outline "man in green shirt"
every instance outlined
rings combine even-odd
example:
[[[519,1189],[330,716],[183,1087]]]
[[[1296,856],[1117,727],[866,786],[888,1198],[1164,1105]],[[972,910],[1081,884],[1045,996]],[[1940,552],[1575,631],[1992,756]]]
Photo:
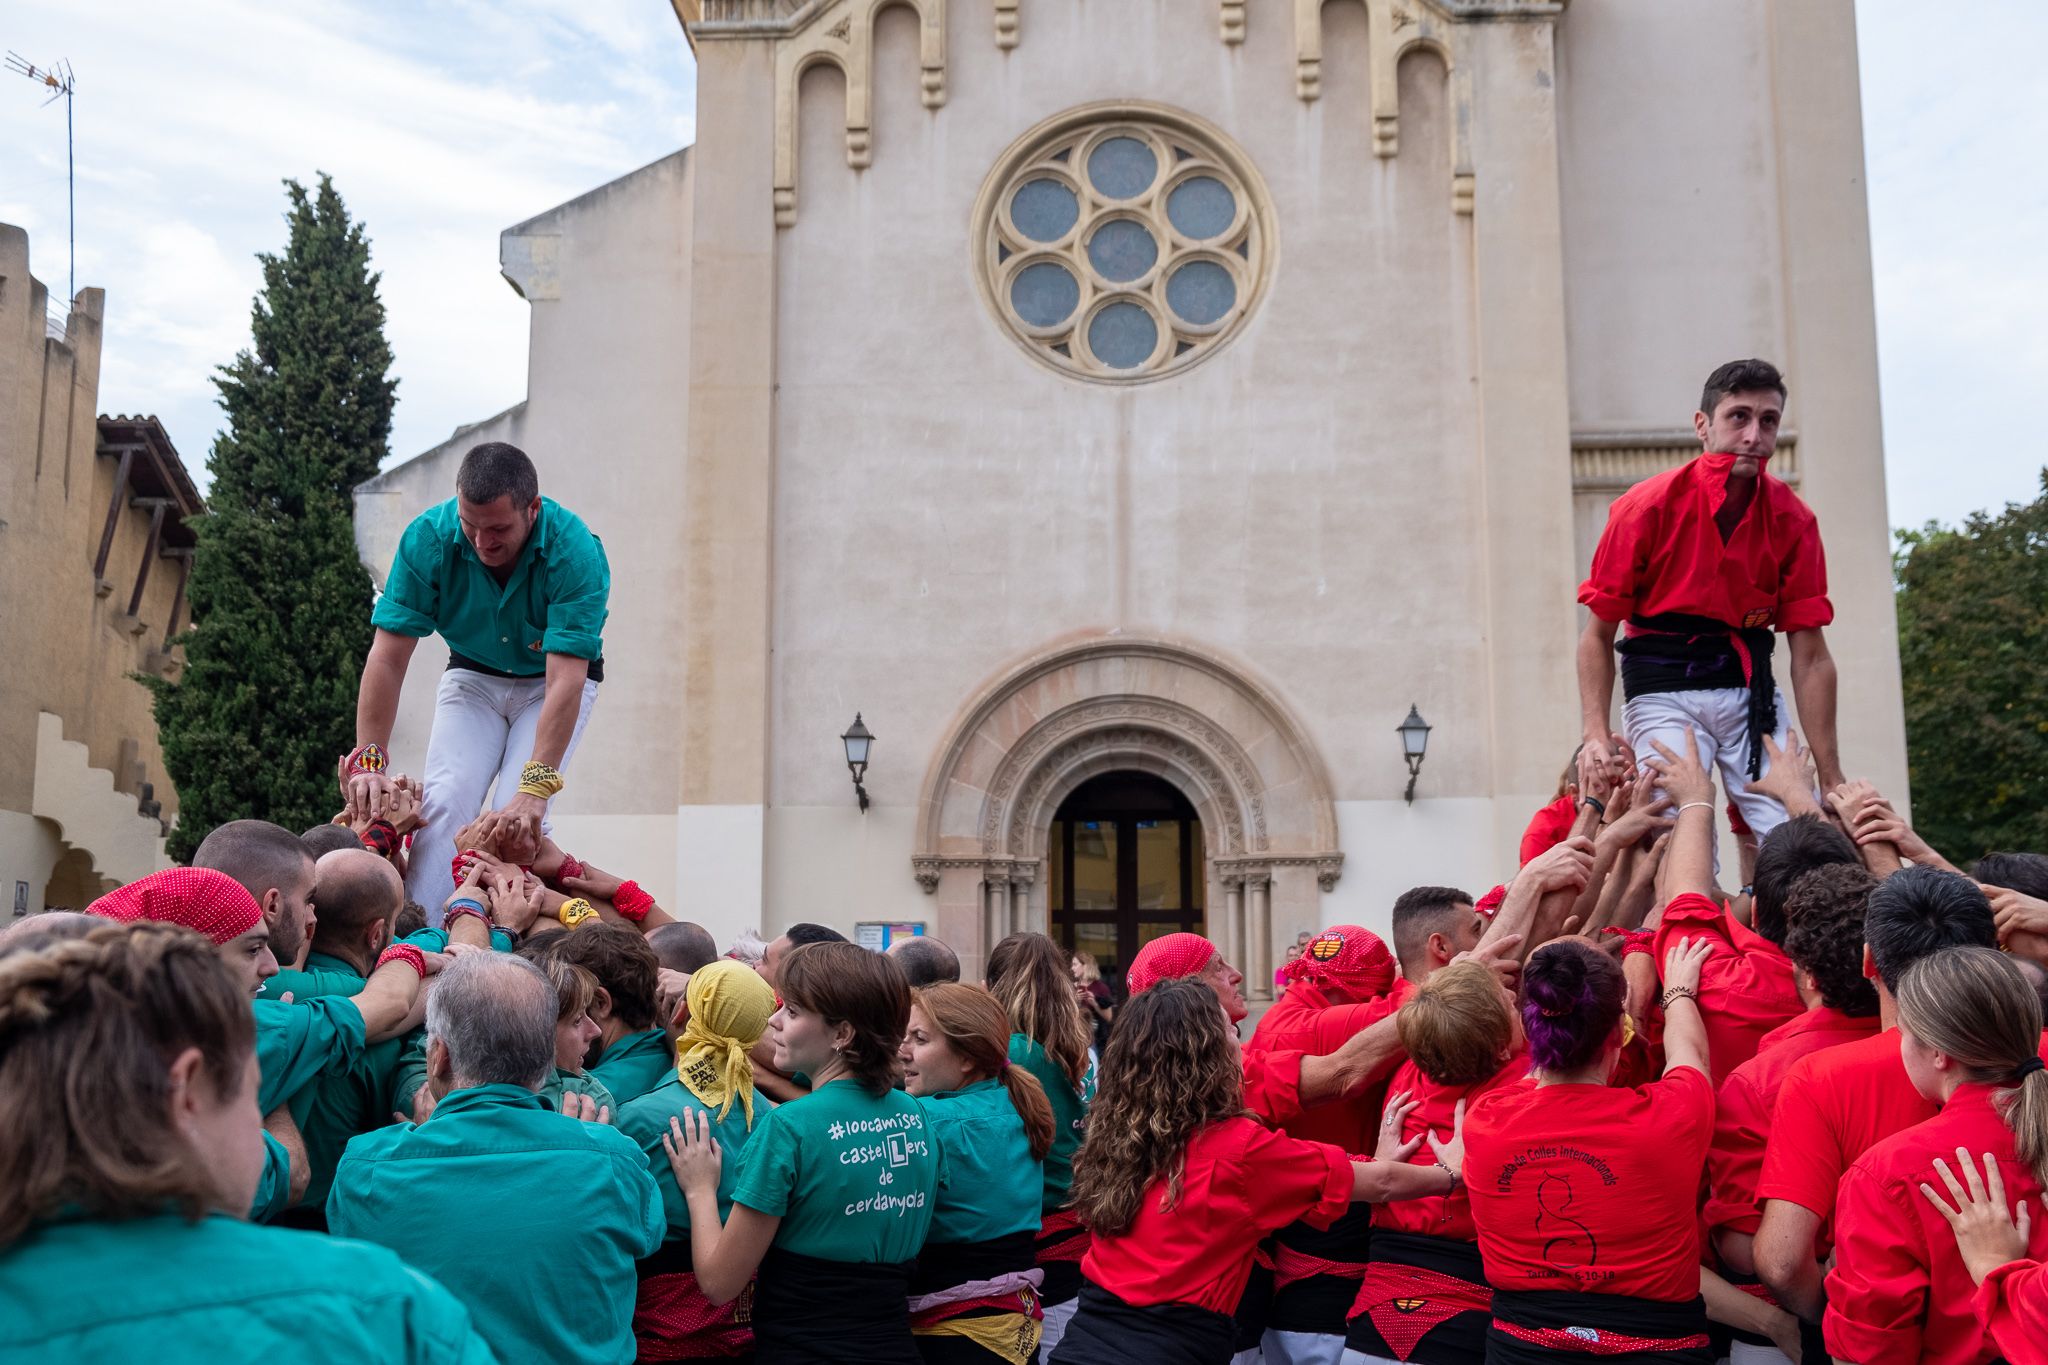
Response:
[[[589,1013],[600,1029],[596,1057],[586,1062],[589,1075],[606,1087],[622,1107],[676,1075],[676,1057],[672,1036],[658,1013],[659,961],[643,934],[620,925],[592,922],[558,935],[549,948],[564,960],[590,971],[604,992]]]
[[[469,450],[457,471],[457,496],[420,514],[405,531],[372,617],[375,635],[360,681],[355,749],[341,761],[343,792],[357,809],[382,817],[393,793],[388,746],[404,679],[417,639],[438,631],[450,649],[450,664],[440,681],[423,778],[422,827],[416,836],[408,867],[408,891],[435,923],[453,887],[454,838],[487,801],[500,818],[500,851],[513,862],[530,863],[537,852],[547,808],[592,709],[603,673],[602,636],[611,576],[602,543],[575,514],[539,494],[537,473],[518,448],[493,441]]]
[[[428,1002],[429,1073],[450,1087],[425,1123],[391,1125],[353,1139],[340,1162],[326,1206],[332,1233],[390,1246],[465,1302],[481,1335],[503,1359],[621,1365],[634,1359],[635,1261],[655,1251],[668,1231],[661,1199],[639,1146],[609,1126],[553,1112],[536,1093],[554,1068],[556,1003],[553,989],[537,967],[514,954],[476,953],[453,960],[438,978]],[[517,1248],[524,1266],[505,1274],[503,1255]]]

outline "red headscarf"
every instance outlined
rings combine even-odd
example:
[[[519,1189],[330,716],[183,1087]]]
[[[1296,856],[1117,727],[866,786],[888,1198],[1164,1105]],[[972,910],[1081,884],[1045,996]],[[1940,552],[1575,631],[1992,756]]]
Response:
[[[1316,985],[1326,998],[1346,1003],[1361,1003],[1384,994],[1392,987],[1397,971],[1393,956],[1379,935],[1357,925],[1334,925],[1322,931],[1305,946],[1299,957],[1285,965],[1283,972],[1288,983],[1307,980]]]
[[[199,933],[221,946],[254,929],[261,920],[260,906],[243,886],[225,874],[213,869],[174,867],[144,877],[96,900],[87,907],[87,913],[123,922],[147,920],[177,924]]]
[[[1484,894],[1475,905],[1475,911],[1490,922],[1498,913],[1505,899],[1507,889],[1505,885],[1498,885],[1490,891]]]
[[[1139,950],[1126,974],[1127,995],[1134,997],[1162,982],[1199,975],[1219,953],[1214,944],[1199,934],[1176,932],[1151,941]]]

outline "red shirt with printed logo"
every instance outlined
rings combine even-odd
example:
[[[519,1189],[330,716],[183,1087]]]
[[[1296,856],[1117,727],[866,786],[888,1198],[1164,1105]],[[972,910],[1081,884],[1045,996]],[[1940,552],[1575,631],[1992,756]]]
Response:
[[[1787,485],[1762,471],[1754,499],[1725,544],[1713,519],[1724,503],[1733,454],[1707,453],[1635,485],[1614,502],[1578,600],[1607,622],[1679,612],[1711,618],[1733,627],[1769,627],[1787,633],[1825,626],[1832,621],[1823,548],[1815,515]]]
[[[1418,1104],[1403,1125],[1402,1140],[1432,1132],[1446,1139],[1453,1130],[1457,1103],[1465,1101],[1468,1117],[1484,1098],[1505,1087],[1529,1087],[1527,1052],[1519,1051],[1490,1078],[1475,1084],[1460,1086],[1440,1085],[1428,1079],[1412,1061],[1404,1062],[1387,1085],[1388,1097],[1404,1092]],[[1373,1226],[1400,1232],[1470,1242],[1478,1239],[1467,1190],[1463,1185],[1449,1194],[1385,1202],[1373,1208]],[[1410,1164],[1429,1166],[1439,1164],[1426,1140],[1409,1159]]]
[[[1654,959],[1660,966],[1680,938],[1711,941],[1711,954],[1701,966],[1698,1006],[1706,1028],[1712,1081],[1718,1086],[1735,1068],[1755,1055],[1764,1036],[1805,1011],[1796,986],[1794,964],[1778,945],[1745,927],[1728,912],[1704,896],[1688,893],[1674,897],[1664,910],[1654,942]]]
[[[1258,1241],[1267,1234],[1299,1220],[1324,1228],[1349,1208],[1355,1181],[1352,1163],[1341,1149],[1273,1133],[1252,1119],[1238,1117],[1212,1123],[1196,1134],[1185,1151],[1181,1198],[1170,1208],[1164,1206],[1167,1182],[1157,1179],[1145,1191],[1137,1218],[1123,1233],[1113,1236],[1096,1233],[1081,1266],[1087,1279],[1132,1305],[1186,1304],[1224,1314],[1234,1313],[1245,1290]]]
[[[1637,1089],[1578,1084],[1510,1086],[1497,1089],[1467,1111],[1465,1180],[1487,1280],[1497,1290],[1563,1290],[1685,1303],[1701,1293],[1697,1193],[1712,1129],[1714,1096],[1706,1075],[1687,1065]]]

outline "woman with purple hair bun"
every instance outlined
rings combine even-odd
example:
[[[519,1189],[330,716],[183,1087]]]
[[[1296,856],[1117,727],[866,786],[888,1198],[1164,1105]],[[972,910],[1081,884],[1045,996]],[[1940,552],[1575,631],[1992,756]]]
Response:
[[[1466,1175],[1486,1278],[1495,1289],[1485,1359],[1512,1364],[1568,1360],[1711,1363],[1707,1314],[1702,1296],[1696,1201],[1715,1114],[1705,1031],[1696,997],[1707,941],[1679,940],[1664,961],[1664,1074],[1637,1089],[1608,1085],[1618,1056],[1637,1027],[1625,1010],[1624,971],[1614,959],[1582,938],[1565,938],[1538,948],[1525,965],[1518,1004],[1532,1066],[1529,1083],[1497,1089],[1468,1115]]]

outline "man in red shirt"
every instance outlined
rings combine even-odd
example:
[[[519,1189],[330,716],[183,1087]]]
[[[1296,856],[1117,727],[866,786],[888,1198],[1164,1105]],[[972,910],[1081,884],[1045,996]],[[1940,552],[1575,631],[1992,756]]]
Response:
[[[1820,1261],[1827,1251],[1824,1226],[1834,1213],[1838,1184],[1849,1167],[1877,1142],[1933,1116],[1937,1109],[1915,1090],[1901,1059],[1894,988],[1908,966],[1945,948],[1965,944],[1994,947],[1997,933],[1988,901],[1975,883],[1955,873],[1917,865],[1893,874],[1870,892],[1865,919],[1864,974],[1876,979],[1883,1032],[1865,1040],[1827,1048],[1800,1061],[1786,1076],[1773,1112],[1757,1194],[1764,1212],[1752,1246],[1757,1273],[1783,1307],[1809,1322],[1820,1322],[1825,1305]]]
[[[1824,790],[1842,783],[1835,728],[1836,672],[1822,630],[1833,619],[1820,534],[1813,514],[1790,488],[1763,471],[1776,446],[1787,390],[1780,373],[1762,360],[1724,364],[1709,377],[1693,422],[1704,452],[1684,465],[1640,483],[1616,500],[1578,599],[1593,613],[1577,647],[1584,741],[1580,753],[1580,791],[1597,790],[1596,772],[1617,781],[1654,740],[1677,752],[1684,733],[1695,733],[1704,765],[1721,767],[1724,788],[1759,841],[1786,817],[1782,803],[1747,787],[1768,767],[1765,737],[1783,741],[1782,700],[1772,672],[1773,630],[1790,636],[1793,691]],[[1609,730],[1617,648],[1623,660],[1625,751]],[[1617,628],[1625,620],[1629,629],[1617,647]]]

